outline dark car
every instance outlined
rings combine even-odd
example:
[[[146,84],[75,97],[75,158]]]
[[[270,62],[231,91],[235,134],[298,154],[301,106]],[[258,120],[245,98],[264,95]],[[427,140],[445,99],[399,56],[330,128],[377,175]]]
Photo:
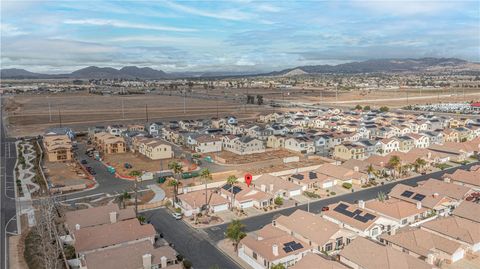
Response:
[[[82,165],[83,164],[87,164],[88,163],[87,160],[83,159],[84,160],[81,160]]]
[[[329,211],[329,207],[328,206],[324,206],[323,208],[322,206],[322,211]]]

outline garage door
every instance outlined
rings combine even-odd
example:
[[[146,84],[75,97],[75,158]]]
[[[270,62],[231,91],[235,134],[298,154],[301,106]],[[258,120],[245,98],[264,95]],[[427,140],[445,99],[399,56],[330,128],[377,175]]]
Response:
[[[254,205],[253,201],[247,201],[249,202],[244,202],[241,204],[241,208],[249,208],[254,206]]]
[[[472,249],[474,253],[475,252],[480,251],[480,243],[476,243],[478,244],[473,245]]]
[[[222,205],[218,205],[213,207],[213,211],[215,212],[219,212],[223,211],[228,210],[228,204],[224,204]]]
[[[290,197],[297,196],[297,195],[301,195],[301,190],[299,189],[300,190],[290,191]]]
[[[455,262],[461,259],[463,259],[464,255],[464,250],[462,249],[458,251],[452,255],[452,262]]]

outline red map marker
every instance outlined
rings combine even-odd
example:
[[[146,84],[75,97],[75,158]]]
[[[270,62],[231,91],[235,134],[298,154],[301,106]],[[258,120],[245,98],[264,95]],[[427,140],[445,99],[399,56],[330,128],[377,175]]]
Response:
[[[249,187],[252,181],[252,175],[248,173],[247,174],[246,173],[244,177],[245,181],[245,182],[247,185]]]

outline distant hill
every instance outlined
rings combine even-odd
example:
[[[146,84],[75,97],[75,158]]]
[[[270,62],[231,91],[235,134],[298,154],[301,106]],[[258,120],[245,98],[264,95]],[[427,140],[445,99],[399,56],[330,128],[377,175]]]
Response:
[[[163,71],[145,67],[128,66],[118,69],[107,67],[100,67],[92,66],[77,70],[68,74],[60,74],[52,75],[35,73],[22,69],[4,69],[0,70],[0,77],[4,79],[40,79],[55,78],[88,79],[165,79],[199,77],[197,78],[217,77],[274,76],[293,76],[313,74],[344,74],[367,73],[417,72],[441,72],[471,71],[480,72],[480,64],[467,61],[455,58],[422,58],[418,59],[385,59],[371,60],[334,65],[323,65],[303,66],[267,73],[259,74],[251,71],[241,72],[222,71],[208,72],[181,72],[167,73]]]
[[[480,70],[480,65],[456,58],[421,58],[419,59],[386,59],[370,60],[358,62],[354,62],[336,65],[325,65],[303,66],[283,70],[266,74],[264,75],[279,76],[289,76],[296,73],[300,74],[302,70],[306,74],[323,74],[332,73],[337,74],[374,73],[410,72],[446,71],[465,70]]]

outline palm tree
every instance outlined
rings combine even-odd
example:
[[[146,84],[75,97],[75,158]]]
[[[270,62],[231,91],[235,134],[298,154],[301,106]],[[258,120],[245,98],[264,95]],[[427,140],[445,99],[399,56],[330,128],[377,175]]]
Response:
[[[414,163],[415,171],[416,172],[418,173],[419,169],[420,170],[427,164],[425,160],[421,158],[417,158]]]
[[[138,190],[137,185],[138,179],[142,174],[141,172],[134,170],[129,173],[130,176],[135,178],[134,180],[134,184],[135,202],[135,213],[137,217],[138,215]]]
[[[208,212],[208,207],[209,201],[207,194],[207,189],[208,181],[212,180],[212,176],[208,168],[203,168],[200,173],[200,177],[204,180],[205,188],[205,204],[207,212]]]
[[[126,191],[121,195],[119,197],[119,202],[121,206],[121,207],[125,209],[126,207],[125,201],[131,198],[131,195]]]
[[[369,176],[369,179],[371,179],[375,177],[376,177],[376,171],[374,167],[372,167],[374,166],[370,164],[367,168],[367,172]]]
[[[173,205],[175,208],[175,203],[177,202],[178,186],[181,185],[179,178],[180,175],[183,171],[183,165],[175,161],[173,161],[168,164],[168,168],[171,169],[174,175],[174,177],[173,179],[169,181],[168,185],[174,188],[174,200]]]
[[[225,234],[228,239],[230,239],[233,243],[235,252],[237,252],[239,243],[246,235],[244,231],[245,225],[238,220],[239,219],[234,219],[228,226]]]
[[[401,161],[400,159],[396,154],[389,159],[387,166],[391,169],[392,173],[393,179],[395,179],[395,170],[401,169]]]
[[[238,182],[238,178],[234,175],[230,175],[227,179],[227,184],[231,185],[230,186],[231,198],[230,204],[230,208],[234,207],[233,206],[233,202],[235,197],[233,189],[234,187]]]

